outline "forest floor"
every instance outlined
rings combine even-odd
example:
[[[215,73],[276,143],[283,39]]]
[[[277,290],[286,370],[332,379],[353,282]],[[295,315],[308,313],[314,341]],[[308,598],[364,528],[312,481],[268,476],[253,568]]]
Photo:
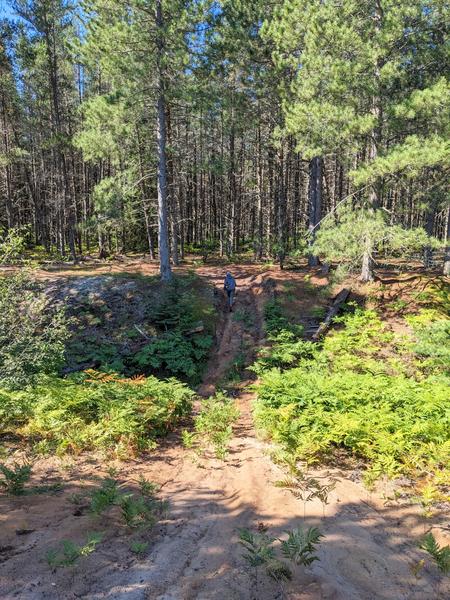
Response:
[[[198,457],[182,446],[179,432],[172,432],[150,456],[122,463],[87,454],[74,459],[40,459],[34,468],[34,483],[64,482],[61,492],[0,499],[0,598],[31,600],[96,599],[127,600],[272,600],[285,598],[291,600],[435,600],[450,593],[439,580],[435,569],[427,564],[418,574],[415,569],[424,556],[415,544],[431,522],[425,523],[418,506],[389,499],[389,484],[373,493],[366,490],[350,466],[311,470],[311,475],[338,478],[325,511],[318,500],[305,505],[288,491],[273,484],[284,476],[282,470],[270,460],[270,444],[260,439],[254,430],[251,410],[254,395],[252,378],[243,371],[242,380],[234,383],[233,392],[240,414],[225,461],[211,456]],[[228,313],[223,303],[214,349],[198,394],[207,397],[224,381],[238,355],[241,363],[249,364],[260,346],[264,344],[263,301],[278,288],[295,281],[298,319],[308,325],[314,318],[312,308],[324,308],[327,300],[311,293],[311,279],[305,279],[306,271],[285,271],[253,265],[227,266],[239,281],[234,313]],[[96,518],[68,501],[73,494],[92,488],[111,466],[118,468],[120,482],[132,489],[140,475],[159,484],[170,506],[167,516],[152,529],[148,551],[139,559],[131,553],[129,535],[113,516]],[[325,536],[317,553],[320,559],[307,568],[297,568],[291,581],[282,588],[260,572],[258,583],[242,556],[243,549],[238,542],[238,528],[256,529],[261,524],[276,536],[301,524],[318,526]],[[97,550],[71,567],[52,570],[46,562],[46,552],[64,539],[83,540],[91,530],[105,532]],[[148,275],[156,272],[156,266],[136,261],[118,264],[39,272],[42,278],[95,275],[123,272]],[[221,266],[196,266],[196,273],[220,289],[225,269]],[[319,286],[326,283],[317,273],[312,282]],[[252,318],[236,318],[245,313]]]

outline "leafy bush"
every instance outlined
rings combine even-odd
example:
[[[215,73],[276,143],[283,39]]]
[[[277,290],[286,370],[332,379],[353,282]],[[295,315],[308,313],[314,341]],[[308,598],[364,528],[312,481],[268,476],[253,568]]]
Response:
[[[27,228],[11,228],[0,236],[0,264],[13,264],[18,263],[25,250],[25,237],[27,233]]]
[[[337,447],[346,448],[357,456],[367,459],[370,465],[366,478],[368,484],[382,474],[393,477],[401,473],[423,472],[435,474],[447,465],[450,446],[450,416],[448,412],[448,380],[443,375],[416,379],[410,377],[379,356],[382,346],[394,341],[392,336],[374,312],[359,309],[339,319],[344,328],[331,334],[316,351],[299,359],[296,367],[282,372],[278,369],[264,370],[255,409],[256,424],[297,457],[313,461],[326,457]]]
[[[212,336],[208,335],[195,336],[191,338],[186,336],[180,331],[170,331],[160,336],[154,341],[144,346],[134,357],[134,363],[143,369],[150,367],[156,370],[162,370],[178,376],[183,376],[189,379],[195,379],[199,374],[199,369],[202,361],[204,361],[212,344]]]
[[[311,342],[298,339],[291,331],[284,331],[272,337],[272,346],[260,350],[256,361],[249,369],[259,375],[272,368],[276,368],[285,369],[297,364],[300,359],[311,358],[315,355],[316,349],[316,345]]]
[[[71,379],[48,377],[38,385],[20,392],[2,390],[1,394],[6,400],[6,406],[17,405],[14,424],[6,411],[0,411],[0,429],[16,427],[19,433],[29,437],[37,442],[46,440],[48,449],[61,453],[70,452],[76,453],[92,449],[114,450],[118,456],[127,457],[154,446],[156,437],[164,434],[174,426],[179,419],[189,412],[193,393],[187,386],[175,380],[161,381],[154,377],[130,379],[88,371]]]
[[[152,505],[142,496],[137,497],[133,494],[124,494],[119,498],[118,503],[121,509],[122,516],[125,523],[128,527],[133,528],[151,527],[156,523],[157,517]]]
[[[48,297],[24,274],[7,277],[0,277],[0,386],[16,389],[36,381],[40,374],[56,373],[63,363],[65,343],[68,337],[67,321],[63,309],[50,306]]]
[[[90,509],[92,513],[99,515],[101,514],[110,507],[114,505],[119,496],[117,481],[114,479],[109,477],[104,479],[100,487],[94,490],[91,495]]]
[[[156,522],[159,516],[165,513],[167,508],[167,502],[156,499],[156,495],[157,486],[141,477],[139,481],[141,490],[141,494],[132,493],[119,489],[118,481],[110,477],[106,477],[102,482],[99,488],[95,489],[91,494],[90,508],[92,513],[98,516],[103,514],[114,506],[118,506],[124,522],[129,528],[148,528],[153,526]]]

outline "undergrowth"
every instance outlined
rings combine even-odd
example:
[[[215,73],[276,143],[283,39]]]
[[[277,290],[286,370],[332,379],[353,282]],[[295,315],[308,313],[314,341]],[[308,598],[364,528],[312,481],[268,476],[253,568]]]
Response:
[[[264,308],[265,328],[267,335],[269,346],[263,348],[259,351],[257,361],[248,369],[253,371],[258,375],[273,367],[288,367],[294,364],[301,358],[310,355],[315,347],[312,343],[305,343],[301,338],[303,334],[303,326],[296,324],[292,324],[283,314],[282,307],[278,301],[275,299],[267,303]]]
[[[431,532],[428,532],[423,538],[420,543],[419,547],[427,552],[431,556],[439,570],[439,571],[445,575],[450,574],[450,545],[440,546]]]
[[[166,376],[173,376],[194,383],[198,383],[213,341],[215,314],[211,294],[195,274],[176,275],[170,283],[163,284],[149,277],[141,281],[130,279],[122,291],[115,281],[98,293],[79,297],[70,306],[75,322],[66,351],[67,362],[75,370],[81,365],[94,365],[99,370],[130,376],[138,374]]]
[[[65,343],[69,336],[68,327],[70,320],[66,318],[64,309],[49,300],[42,287],[33,280],[26,271],[6,277],[0,275],[0,388],[17,389],[35,382],[41,374],[53,374],[63,365]]]
[[[37,452],[63,454],[67,452],[76,454],[86,450],[112,451],[120,458],[128,458],[155,447],[157,437],[166,434],[190,409],[193,392],[185,385],[173,379],[162,381],[154,377],[126,379],[93,371],[89,371],[67,379],[48,377],[42,379],[39,385],[20,391],[0,390],[0,430],[13,432],[32,441]]]
[[[277,331],[275,343],[265,356],[260,357],[254,368],[261,377],[255,409],[257,427],[278,442],[294,457],[311,463],[332,457],[336,448],[343,448],[367,462],[365,481],[369,486],[382,475],[393,477],[403,474],[424,479],[434,486],[437,498],[445,499],[445,484],[449,477],[450,419],[448,408],[448,338],[450,321],[438,316],[417,318],[409,335],[400,337],[393,334],[374,311],[353,306],[348,313],[336,320],[340,328],[327,336],[320,347],[291,336],[283,330]],[[274,321],[269,312],[268,327]]]
[[[212,450],[216,458],[223,459],[227,457],[229,440],[231,440],[233,423],[239,418],[239,412],[233,401],[223,394],[219,394],[204,401],[199,415],[195,417],[193,431],[183,430],[182,435],[183,443],[185,447],[194,449],[199,456]]]

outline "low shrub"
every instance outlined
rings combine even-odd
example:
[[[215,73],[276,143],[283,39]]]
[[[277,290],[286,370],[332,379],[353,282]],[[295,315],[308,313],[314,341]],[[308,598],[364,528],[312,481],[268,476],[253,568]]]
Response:
[[[311,527],[305,530],[300,526],[290,531],[286,531],[287,539],[276,538],[269,535],[263,525],[257,532],[246,529],[239,529],[239,542],[245,550],[243,557],[249,565],[255,569],[256,587],[258,589],[258,577],[257,572],[260,567],[264,567],[265,571],[269,577],[280,583],[285,580],[289,580],[293,577],[290,564],[308,566],[319,559],[316,554],[321,540],[323,536],[317,528]],[[281,550],[281,554],[285,560],[279,558],[277,550]],[[280,543],[279,547],[275,546],[276,542]]]
[[[425,359],[424,367],[429,370],[443,369],[450,374],[450,320],[442,319],[438,319],[427,324],[417,325],[414,327],[415,339],[413,346],[413,351],[421,358]]]

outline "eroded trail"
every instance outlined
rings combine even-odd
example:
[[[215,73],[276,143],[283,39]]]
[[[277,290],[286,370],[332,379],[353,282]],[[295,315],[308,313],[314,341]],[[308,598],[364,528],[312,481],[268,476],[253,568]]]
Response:
[[[148,552],[139,561],[130,555],[129,542],[117,528],[108,530],[103,544],[77,569],[52,574],[36,548],[52,547],[64,528],[64,538],[71,538],[81,526],[102,529],[102,523],[91,525],[92,515],[77,515],[70,503],[39,497],[34,498],[33,512],[42,513],[42,527],[30,536],[30,543],[12,559],[0,565],[4,568],[0,582],[0,597],[28,600],[73,600],[77,598],[101,600],[272,600],[284,598],[291,600],[434,600],[446,597],[442,585],[438,591],[435,573],[425,567],[417,579],[412,571],[423,556],[414,546],[414,542],[423,532],[423,523],[416,507],[384,504],[379,495],[371,495],[358,483],[350,480],[347,473],[334,470],[331,474],[340,478],[324,512],[318,500],[305,505],[288,491],[274,485],[284,474],[268,457],[269,445],[257,438],[253,427],[251,410],[254,394],[244,382],[238,389],[236,399],[240,413],[227,459],[223,462],[214,458],[193,459],[192,453],[183,448],[177,435],[170,436],[145,462],[139,460],[127,464],[126,481],[136,481],[141,475],[162,485],[162,493],[170,502],[170,514],[153,532]],[[228,314],[224,303],[221,322],[218,328],[216,350],[212,355],[199,394],[209,396],[224,379],[238,356],[248,365],[255,350],[263,341],[263,302],[271,283],[254,267],[234,267],[239,286],[234,313]],[[296,568],[293,579],[283,589],[261,572],[258,585],[242,554],[238,539],[239,527],[255,528],[262,522],[275,537],[299,525],[316,525],[326,535],[319,549],[320,560],[307,568]],[[199,274],[221,289],[224,269],[211,266],[198,269]],[[14,523],[26,521],[29,504],[14,509]],[[83,481],[84,473],[80,466],[79,479]],[[86,464],[85,471],[92,472],[92,466]],[[313,475],[328,475],[317,471]]]
[[[412,509],[392,510],[377,502],[358,484],[341,478],[332,494],[324,517],[322,504],[308,503],[305,517],[303,503],[285,490],[276,487],[272,484],[283,476],[267,455],[267,445],[257,439],[252,423],[251,408],[253,394],[244,388],[236,399],[241,413],[227,461],[210,459],[196,463],[179,447],[167,448],[152,467],[153,476],[165,481],[164,490],[171,503],[170,519],[146,560],[121,573],[99,573],[99,583],[89,596],[96,599],[201,600],[270,600],[281,598],[310,600],[327,599],[358,600],[431,600],[438,593],[430,573],[424,572],[418,580],[411,574],[411,565],[420,559],[407,536],[418,526],[417,512]],[[262,522],[275,536],[300,524],[318,526],[326,536],[319,553],[320,560],[307,569],[299,568],[285,590],[265,576],[260,577],[258,586],[243,558],[237,535],[240,527],[257,527]],[[210,361],[201,393],[207,396],[221,380],[236,354],[244,347],[249,354],[262,338],[262,304],[263,276],[240,269],[236,271],[239,287],[235,311],[246,309],[254,317],[250,329],[224,310],[217,351]],[[222,273],[215,268],[205,268],[199,273],[220,286]]]

